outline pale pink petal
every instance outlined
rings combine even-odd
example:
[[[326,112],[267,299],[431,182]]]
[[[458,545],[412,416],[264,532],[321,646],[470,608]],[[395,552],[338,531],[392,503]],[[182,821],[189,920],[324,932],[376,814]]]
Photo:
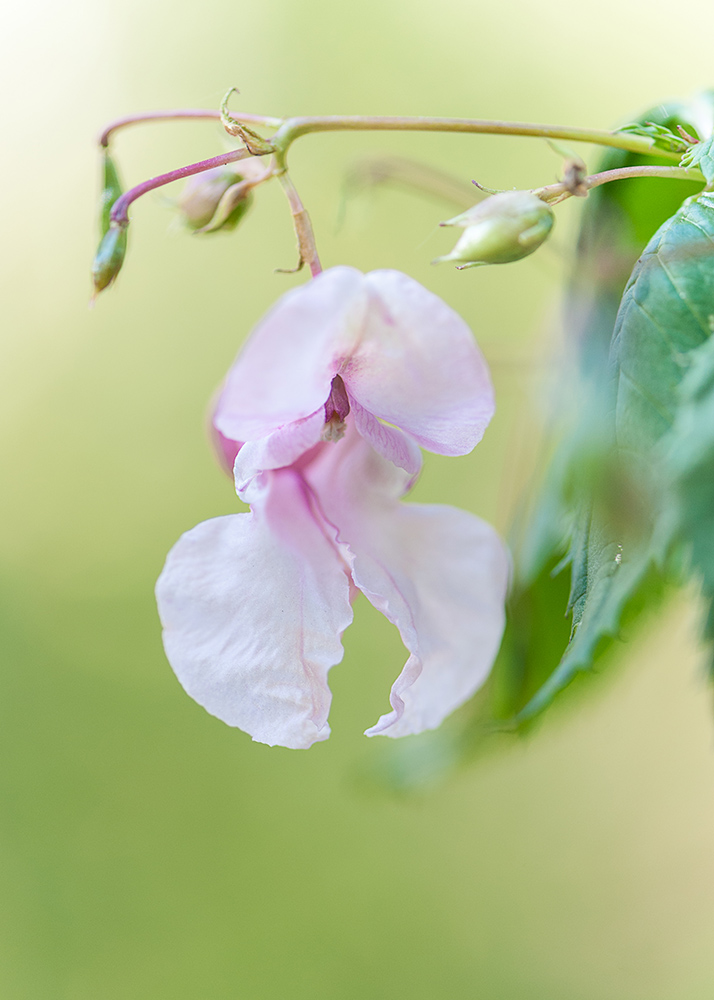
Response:
[[[282,427],[267,436],[245,443],[236,457],[234,471],[236,490],[244,500],[250,499],[243,495],[251,480],[262,470],[273,470],[291,465],[320,441],[325,424],[324,405],[315,414]]]
[[[209,434],[214,451],[219,463],[230,476],[233,476],[234,472],[235,460],[242,445],[241,443],[227,438],[211,423],[209,426]]]
[[[341,634],[352,619],[348,579],[338,554],[313,513],[301,479],[289,470],[271,474],[271,484],[258,511],[208,520],[184,535],[170,553],[157,585],[157,598],[164,629],[164,644],[169,661],[188,694],[224,722],[248,732],[258,742],[303,749],[329,736],[328,715],[331,697],[327,682],[327,670],[342,659]]]
[[[391,709],[366,734],[406,735],[437,727],[447,715],[469,698],[486,680],[501,641],[509,563],[503,544],[491,526],[469,513],[451,507],[403,504],[396,499],[404,487],[405,475],[354,436],[340,452],[323,452],[307,473],[327,518],[337,526],[344,556],[351,568],[354,582],[376,608],[397,626],[410,655],[390,694]]]
[[[420,472],[422,465],[422,454],[415,442],[397,428],[384,424],[353,399],[351,406],[356,428],[362,437],[375,449],[387,459],[414,477]]]
[[[488,368],[465,321],[439,298],[412,279],[400,272],[383,270],[369,273],[366,277],[369,299],[366,321],[358,348],[340,371],[351,397],[376,416],[404,430],[426,449],[444,454],[466,454],[479,442],[494,412],[493,392]]]
[[[367,300],[365,278],[359,271],[348,267],[335,267],[283,296],[256,328],[231,369],[220,394],[214,417],[215,426],[225,436],[234,440],[245,441],[264,436],[279,427],[309,416],[328,400],[332,380],[344,361],[353,351],[362,329]]]

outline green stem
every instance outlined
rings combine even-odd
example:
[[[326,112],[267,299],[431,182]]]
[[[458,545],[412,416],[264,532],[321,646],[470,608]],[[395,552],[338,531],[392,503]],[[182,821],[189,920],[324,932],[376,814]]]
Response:
[[[647,165],[640,165],[613,169],[585,177],[582,182],[585,187],[591,189],[614,181],[645,177],[665,178],[705,183],[705,179],[701,171],[695,168],[688,168]],[[571,191],[565,182],[555,183],[532,191],[545,201],[552,204],[571,196],[577,192]]]
[[[279,163],[283,163],[289,148],[296,139],[306,134],[342,131],[408,131],[468,134],[487,134],[521,136],[558,139],[596,144],[642,154],[651,154],[678,162],[680,158],[679,154],[660,150],[654,150],[653,141],[647,137],[595,129],[586,129],[542,124],[470,119],[417,117],[318,116],[312,117],[293,118],[285,120],[272,139]],[[241,114],[233,116],[240,121]]]

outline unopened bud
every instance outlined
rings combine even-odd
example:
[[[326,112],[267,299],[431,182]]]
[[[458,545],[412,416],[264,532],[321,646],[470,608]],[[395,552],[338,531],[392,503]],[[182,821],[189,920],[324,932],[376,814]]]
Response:
[[[127,238],[127,227],[111,224],[101,241],[93,263],[92,272],[95,295],[107,288],[116,278],[122,266],[126,252]]]
[[[178,207],[187,226],[194,231],[211,232],[232,230],[237,226],[249,207],[251,200],[250,191],[254,181],[265,173],[265,165],[257,158],[251,158],[215,168],[189,178],[178,201]]]
[[[547,238],[554,224],[554,215],[552,209],[536,195],[525,191],[515,191],[496,194],[487,198],[460,215],[441,224],[445,226],[457,226],[465,229],[463,234],[450,254],[437,258],[432,262],[454,261],[463,268],[486,264],[507,263],[521,259],[536,250]]]
[[[122,194],[122,187],[114,161],[107,151],[105,151],[103,165],[103,185],[100,206],[100,228],[102,237],[106,234],[110,227],[110,213],[115,202]]]

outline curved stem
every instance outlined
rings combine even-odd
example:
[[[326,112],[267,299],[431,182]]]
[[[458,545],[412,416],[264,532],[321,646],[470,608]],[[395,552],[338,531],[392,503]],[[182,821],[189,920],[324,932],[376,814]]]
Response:
[[[289,147],[298,137],[313,133],[344,131],[412,131],[472,134],[492,134],[548,138],[591,143],[643,154],[651,154],[678,162],[680,154],[654,149],[651,138],[619,132],[543,124],[474,119],[416,117],[330,116],[298,117],[285,120],[273,138],[273,142],[281,158],[286,154]]]
[[[653,177],[683,180],[690,180],[694,182],[705,182],[704,176],[698,169],[649,165],[641,165],[618,168],[602,172],[583,178],[582,184],[589,189],[614,181],[643,177]],[[536,189],[532,191],[548,203],[555,203],[575,194],[564,181]]]
[[[289,202],[293,218],[294,226],[298,242],[299,260],[296,270],[300,270],[305,262],[309,265],[313,278],[322,271],[310,218],[289,175],[283,170],[278,175]]]
[[[115,201],[110,214],[110,221],[113,225],[123,227],[128,226],[128,206],[138,198],[150,191],[176,180],[182,179],[222,165],[248,158],[250,154],[247,149],[235,150],[173,170],[145,181],[124,193]]]
[[[184,120],[213,120],[221,122],[221,112],[213,109],[171,109],[133,114],[119,118],[107,124],[98,139],[99,145],[106,148],[112,136],[115,132],[132,125],[159,121]],[[235,117],[239,120],[248,124],[262,125],[268,127],[277,128],[283,123],[284,119],[248,114],[240,114]]]

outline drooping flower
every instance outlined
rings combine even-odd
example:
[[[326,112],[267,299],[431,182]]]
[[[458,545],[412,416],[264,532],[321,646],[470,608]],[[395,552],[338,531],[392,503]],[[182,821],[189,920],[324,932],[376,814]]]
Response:
[[[472,514],[446,506],[401,503],[421,468],[420,446],[445,455],[467,454],[479,441],[494,411],[489,372],[465,322],[439,299],[407,276],[393,271],[361,272],[338,266],[283,297],[255,331],[227,376],[214,415],[214,426],[228,463],[234,461],[236,490],[252,511],[206,521],[184,535],[171,552],[156,588],[167,656],[186,691],[210,712],[265,743],[304,748],[329,737],[327,672],[342,659],[341,635],[352,619],[351,599],[358,590],[398,628],[410,655],[390,694],[391,709],[366,734],[404,735],[435,727],[478,689],[489,673],[502,634],[508,559],[495,530]]]

